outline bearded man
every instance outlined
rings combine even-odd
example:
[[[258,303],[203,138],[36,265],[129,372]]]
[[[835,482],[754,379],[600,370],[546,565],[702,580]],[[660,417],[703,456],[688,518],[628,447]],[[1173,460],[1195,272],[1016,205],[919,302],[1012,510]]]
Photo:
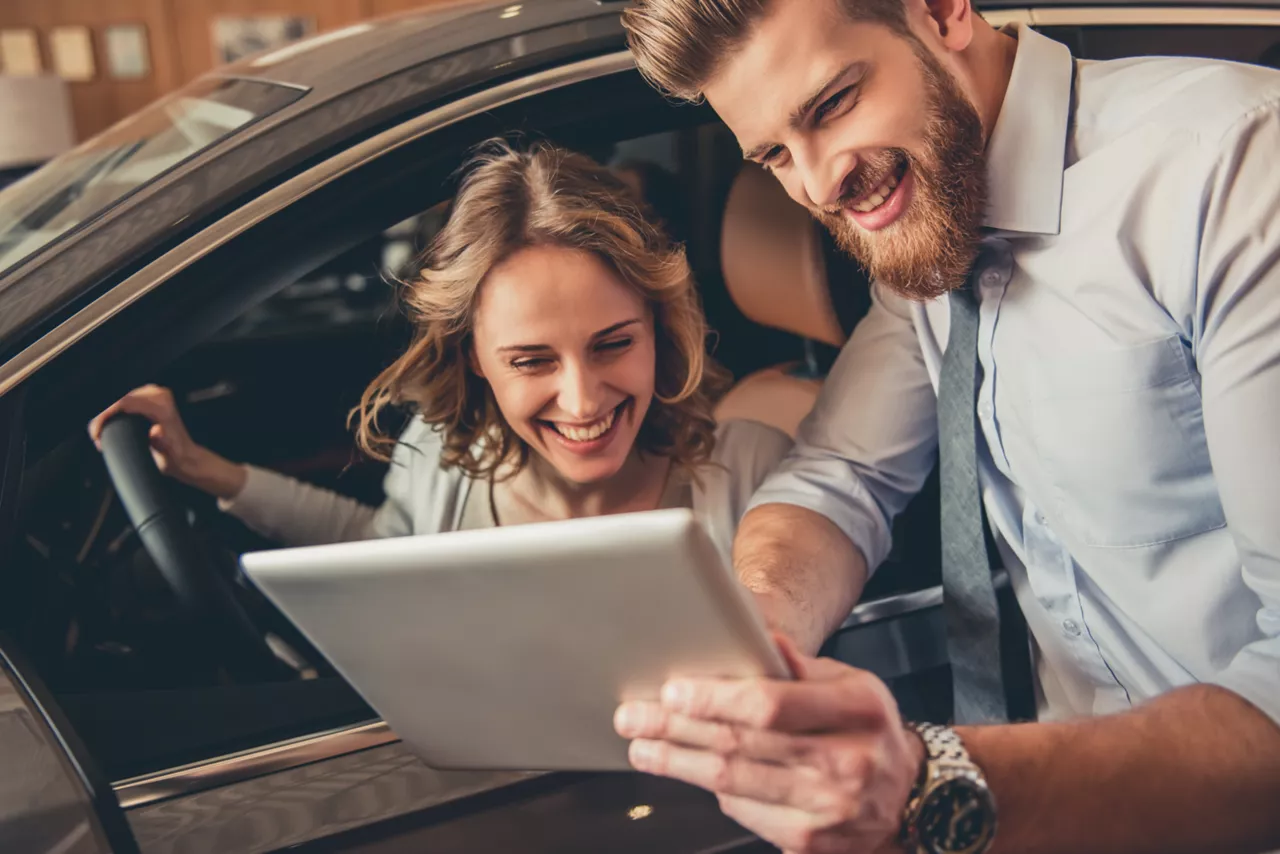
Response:
[[[789,852],[1258,852],[1280,847],[1280,194],[1280,72],[1194,58],[1075,61],[1065,47],[1021,25],[994,31],[965,0],[640,0],[623,15],[639,70],[670,95],[709,102],[737,138],[747,159],[764,165],[871,273],[874,304],[841,353],[789,459],[759,493],[738,534],[734,564],[791,658],[795,680],[673,680],[657,703],[625,703],[615,718],[637,768],[710,788],[731,817]],[[847,614],[889,548],[891,523],[941,456],[943,576],[956,728],[903,722],[887,688],[870,674],[812,656]],[[1038,720],[1008,722],[991,566],[1004,569],[1031,632]]]

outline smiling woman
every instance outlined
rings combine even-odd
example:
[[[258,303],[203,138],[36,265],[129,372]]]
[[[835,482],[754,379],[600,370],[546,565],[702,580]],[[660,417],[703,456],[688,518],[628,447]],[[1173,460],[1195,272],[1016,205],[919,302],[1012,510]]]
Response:
[[[497,140],[486,145],[470,164],[447,223],[426,251],[421,273],[402,289],[402,301],[416,332],[408,350],[371,382],[351,416],[359,446],[372,456],[393,462],[385,483],[386,502],[378,509],[266,470],[230,462],[191,440],[166,389],[138,388],[97,417],[89,428],[96,440],[105,422],[122,411],[150,418],[152,449],[163,472],[220,498],[220,506],[270,538],[293,546],[685,506],[699,514],[727,559],[736,525],[757,485],[791,445],[785,434],[751,421],[716,425],[711,412],[725,373],[706,356],[707,331],[683,248],[648,220],[642,204],[615,175],[586,157],[544,144],[520,152]],[[406,407],[414,416],[398,439],[383,432],[378,421],[388,407]]]

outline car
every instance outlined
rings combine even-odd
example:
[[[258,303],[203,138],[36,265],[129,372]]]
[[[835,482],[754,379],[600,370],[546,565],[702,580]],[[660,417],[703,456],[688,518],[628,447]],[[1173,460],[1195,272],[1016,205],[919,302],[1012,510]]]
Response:
[[[746,852],[773,850],[721,814],[712,795],[673,782],[634,774],[439,772],[416,759],[298,631],[236,572],[237,553],[272,546],[221,513],[208,498],[174,487],[184,559],[150,552],[122,507],[117,488],[84,430],[88,419],[133,386],[156,381],[174,389],[193,435],[228,457],[265,465],[376,503],[384,468],[355,456],[344,418],[363,386],[404,342],[409,331],[394,307],[395,282],[411,276],[417,252],[442,221],[460,163],[475,144],[496,134],[549,139],[595,156],[631,179],[687,247],[721,360],[737,379],[720,413],[757,418],[794,432],[843,341],[868,305],[865,278],[770,178],[743,163],[732,137],[706,106],[674,104],[644,85],[626,52],[620,4],[606,0],[543,0],[524,4],[469,2],[363,23],[254,56],[206,75],[0,192],[0,757],[0,848],[6,851],[129,852],[325,851]],[[950,702],[938,574],[937,492],[934,480],[895,523],[895,550],[825,652],[885,677],[909,716],[945,717]],[[1027,22],[1089,58],[1177,52],[1275,64],[1280,58],[1280,3],[1238,1],[1228,5],[983,5],[989,20]]]

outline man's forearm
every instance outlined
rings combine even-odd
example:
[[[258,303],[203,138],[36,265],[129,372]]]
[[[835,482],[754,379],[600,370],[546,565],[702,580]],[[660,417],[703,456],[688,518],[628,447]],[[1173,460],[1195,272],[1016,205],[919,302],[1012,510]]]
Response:
[[[735,566],[740,579],[755,595],[772,627],[787,634],[803,651],[812,655],[849,614],[868,576],[864,556],[830,520],[812,511],[792,505],[766,504],[751,511],[743,518],[734,544]]]
[[[1127,713],[1072,722],[959,729],[975,761],[983,768],[997,801],[999,824],[993,854],[1146,854],[1226,854],[1280,850],[1280,727],[1239,696],[1211,685],[1176,690]]]

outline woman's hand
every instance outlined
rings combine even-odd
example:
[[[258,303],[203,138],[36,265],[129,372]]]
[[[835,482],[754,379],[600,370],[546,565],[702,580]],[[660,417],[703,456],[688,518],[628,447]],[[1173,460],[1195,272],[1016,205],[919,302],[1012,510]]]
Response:
[[[147,385],[131,391],[89,422],[89,435],[99,449],[102,428],[109,419],[120,414],[133,414],[147,418],[152,424],[149,434],[152,455],[159,470],[166,475],[222,499],[233,499],[243,488],[247,474],[244,466],[227,460],[193,441],[177,409],[173,394],[169,389],[154,385]]]

